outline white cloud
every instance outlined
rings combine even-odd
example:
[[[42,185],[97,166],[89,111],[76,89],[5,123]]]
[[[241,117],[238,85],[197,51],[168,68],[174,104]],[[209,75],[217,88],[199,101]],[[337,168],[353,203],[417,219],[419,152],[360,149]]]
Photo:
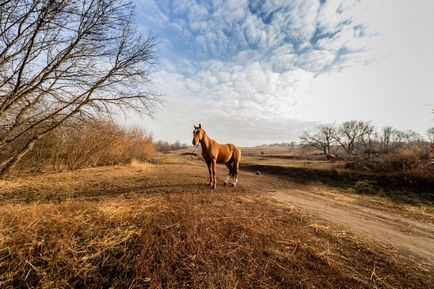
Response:
[[[298,0],[290,2],[284,1],[257,2],[256,7],[250,6],[247,1],[223,1],[209,5],[191,0],[176,0],[171,7],[171,12],[179,17],[171,20],[171,26],[175,34],[191,41],[203,52],[213,54],[214,58],[202,60],[191,60],[179,55],[171,61],[165,59],[159,77],[159,82],[167,98],[166,110],[160,113],[159,119],[171,121],[178,117],[192,123],[201,120],[212,128],[222,128],[222,122],[241,124],[234,127],[234,134],[241,135],[246,131],[254,131],[260,128],[267,132],[263,137],[257,136],[247,144],[263,142],[272,135],[281,137],[282,130],[289,131],[296,117],[300,117],[295,108],[297,101],[297,94],[308,89],[315,75],[333,64],[338,50],[352,39],[346,29],[329,39],[330,43],[320,42],[315,49],[309,45],[318,25],[319,2]],[[234,55],[228,59],[219,59],[221,54]],[[332,13],[322,12],[323,22]],[[337,29],[337,23],[334,28],[329,22],[328,29]],[[296,49],[305,49],[305,53],[297,53]],[[288,132],[288,139],[294,139],[293,135]]]
[[[301,55],[295,59],[295,62],[298,67],[303,67],[305,70],[313,72],[318,73],[331,65],[337,56],[328,50],[311,50],[306,53]]]
[[[385,40],[374,32],[384,26],[379,19],[390,14],[396,15],[397,11],[391,11],[395,2],[379,3],[375,1],[341,0],[327,0],[323,6],[319,1],[258,1],[256,7],[249,6],[248,1],[205,1],[183,0],[150,6],[160,11],[151,20],[160,24],[166,35],[170,50],[163,53],[160,71],[157,76],[159,85],[165,94],[167,102],[164,110],[158,113],[152,126],[162,139],[186,141],[191,135],[183,136],[180,131],[200,121],[211,130],[224,137],[230,127],[229,135],[243,144],[255,144],[277,140],[281,141],[297,139],[297,129],[312,125],[312,121],[323,121],[343,120],[332,111],[344,116],[359,115],[351,105],[353,98],[358,98],[358,107],[370,107],[361,105],[363,98],[382,98],[382,85],[397,85],[375,78],[379,92],[369,91],[375,97],[361,95],[362,88],[355,89],[348,86],[358,87],[358,80],[335,80],[338,72],[345,68],[352,71],[360,65],[371,63],[385,54],[377,49],[385,47],[378,39]],[[401,44],[398,37],[410,37],[420,41],[419,32],[424,30],[420,24],[413,32],[409,31],[404,35],[393,34],[393,49]],[[398,63],[395,70],[384,72],[392,74],[400,72]],[[394,26],[403,17],[395,17]],[[416,54],[408,54],[406,61]],[[394,30],[391,24],[389,32]],[[307,108],[298,104],[307,104]],[[398,94],[402,89],[394,92]]]
[[[318,18],[318,25],[320,29],[326,33],[334,33],[341,26],[348,22],[353,20],[358,13],[361,6],[359,5],[357,0],[327,0],[321,7],[319,11]]]
[[[266,143],[280,138],[288,141],[296,139],[301,129],[294,130],[295,123],[301,128],[307,128],[312,123],[295,120],[296,106],[296,94],[308,88],[313,78],[313,73],[298,69],[287,71],[283,73],[273,72],[271,65],[258,62],[242,65],[215,60],[191,64],[200,68],[189,76],[179,73],[172,69],[163,69],[158,73],[157,84],[164,88],[167,101],[165,108],[156,115],[158,122],[153,124],[155,131],[160,131],[157,137],[172,140],[180,139],[185,142],[187,136],[174,136],[180,127],[188,127],[200,121],[210,129],[218,132],[230,128],[232,137],[236,135],[241,145],[248,145]],[[260,135],[250,136],[253,131],[263,131]],[[175,64],[169,63],[170,68]]]

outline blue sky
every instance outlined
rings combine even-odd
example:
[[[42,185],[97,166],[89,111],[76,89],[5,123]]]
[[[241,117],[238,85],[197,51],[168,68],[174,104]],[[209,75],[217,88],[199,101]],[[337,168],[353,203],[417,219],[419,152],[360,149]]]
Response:
[[[291,1],[275,0],[266,1],[136,0],[138,29],[158,36],[157,56],[159,61],[154,76],[154,86],[163,93],[164,102],[152,119],[135,115],[129,117],[129,123],[143,127],[158,139],[191,141],[192,125],[201,122],[211,136],[219,141],[250,145],[297,140],[302,131],[311,128],[320,122],[342,121],[352,119],[371,120],[380,127],[389,124],[401,129],[411,129],[421,132],[433,124],[429,109],[423,105],[433,103],[434,58],[431,54],[434,48],[432,34],[434,6],[431,1],[410,1],[398,0],[370,1],[295,0]]]

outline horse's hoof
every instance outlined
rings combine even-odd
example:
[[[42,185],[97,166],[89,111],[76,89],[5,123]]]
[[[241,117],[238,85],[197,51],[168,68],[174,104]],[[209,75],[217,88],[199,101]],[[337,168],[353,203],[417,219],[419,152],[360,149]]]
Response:
[[[233,187],[236,187],[236,183],[235,184],[234,182]]]
[[[228,185],[227,184],[227,182],[224,182],[224,186]]]

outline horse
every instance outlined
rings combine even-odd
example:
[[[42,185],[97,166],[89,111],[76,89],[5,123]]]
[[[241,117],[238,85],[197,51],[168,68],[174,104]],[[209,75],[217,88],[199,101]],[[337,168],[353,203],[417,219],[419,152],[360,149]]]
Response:
[[[232,144],[220,144],[209,137],[199,123],[198,127],[194,126],[193,137],[192,144],[196,146],[200,144],[202,149],[202,155],[207,165],[209,174],[210,180],[209,184],[211,188],[216,188],[216,163],[225,163],[228,169],[229,169],[229,173],[224,182],[224,185],[227,185],[229,179],[231,176],[234,180],[233,186],[236,186],[238,179],[239,170],[239,166],[241,158],[241,152],[239,148]]]

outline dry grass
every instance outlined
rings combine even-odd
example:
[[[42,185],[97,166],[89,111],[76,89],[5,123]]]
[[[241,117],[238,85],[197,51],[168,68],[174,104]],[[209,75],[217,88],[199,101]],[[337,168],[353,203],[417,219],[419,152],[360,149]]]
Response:
[[[200,177],[201,168],[192,167],[188,170],[169,175],[161,167],[136,163],[129,167],[99,168],[13,179],[4,182],[0,188],[1,201],[0,210],[0,287],[6,288],[308,288],[429,288],[434,281],[431,269],[421,268],[404,256],[392,256],[377,245],[363,241],[339,229],[317,220],[294,208],[274,203],[258,194],[250,186],[241,186],[236,189],[219,186],[213,193],[205,187],[206,177]],[[178,166],[174,164],[168,167],[169,171]]]
[[[146,135],[143,131],[137,129],[131,130],[126,130],[111,122],[107,121],[97,121],[90,123],[70,124],[55,131],[40,140],[35,146],[18,164],[13,173],[16,174],[31,173],[45,171],[58,171],[67,169],[70,170],[89,167],[113,165],[123,164],[127,164],[134,160],[144,161],[149,160],[155,155],[155,151],[151,136]],[[22,144],[13,143],[0,154],[0,160],[8,157],[13,149],[20,146]]]
[[[311,222],[293,210],[277,207],[258,198],[229,194],[219,195],[181,194],[149,197],[134,195],[129,198],[108,198],[97,201],[82,201],[72,200],[59,204],[4,205],[0,210],[1,233],[0,246],[0,283],[2,287],[75,288],[80,287],[95,288],[311,288],[315,286],[322,288],[416,288],[429,287],[430,278],[425,279],[419,271],[401,267],[399,261],[387,259],[361,244],[352,242],[349,238],[336,236],[328,227]]]

